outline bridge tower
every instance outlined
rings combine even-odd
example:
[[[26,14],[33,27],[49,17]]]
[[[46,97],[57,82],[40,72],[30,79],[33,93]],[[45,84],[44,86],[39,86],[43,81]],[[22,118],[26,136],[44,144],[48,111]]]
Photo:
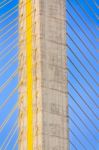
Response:
[[[66,31],[65,16],[66,18],[65,11],[65,0],[20,0],[19,5],[19,48],[20,46],[19,55],[19,80],[20,84],[19,89],[19,144],[19,150],[68,150],[68,144],[67,119],[67,108],[68,104],[67,99],[67,93],[66,60]]]

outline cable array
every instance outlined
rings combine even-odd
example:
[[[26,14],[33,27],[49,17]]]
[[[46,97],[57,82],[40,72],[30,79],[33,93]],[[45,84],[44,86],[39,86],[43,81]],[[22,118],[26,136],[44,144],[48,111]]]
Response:
[[[70,34],[66,33],[66,35],[70,38],[73,43],[83,56],[87,62],[88,62],[91,67],[95,72],[97,74],[98,74],[97,70],[93,65],[92,63],[87,57],[81,49],[77,44],[71,37]]]
[[[0,9],[4,8],[4,7],[12,2],[12,0],[9,1],[4,4],[5,5],[0,6]]]
[[[69,0],[67,0],[66,11],[66,15],[68,16],[66,20],[67,30],[66,34],[68,39],[66,44],[67,48],[67,62],[68,82],[68,89],[69,87],[68,94],[69,103],[68,106],[68,116],[69,124],[68,122],[69,130],[69,138],[70,146],[68,146],[72,149],[79,150],[80,148],[85,150],[89,150],[88,144],[91,150],[97,150],[97,146],[93,142],[98,143],[98,140],[97,135],[99,131],[99,129],[97,125],[99,118],[98,114],[96,113],[99,107],[98,100],[99,95],[97,91],[98,87],[98,82],[97,78],[98,74],[98,71],[95,65],[96,64],[98,64],[97,54],[97,45],[96,47],[97,38],[96,34],[92,29],[89,24],[93,25],[93,28],[97,31],[98,27],[93,19],[84,8],[84,7],[79,0],[74,0],[77,5],[73,5],[75,4]],[[98,19],[97,15],[94,11],[92,7],[90,5],[87,0],[84,0],[84,5],[88,8],[95,18],[96,19]],[[88,32],[93,36],[94,40],[94,42],[87,33],[84,28],[87,28]],[[80,140],[79,135],[80,135],[87,141],[88,145],[85,144],[83,140]],[[79,19],[81,22],[78,21],[73,14],[73,11]],[[84,14],[87,18],[89,22],[86,22],[83,16]],[[87,124],[82,116],[84,116],[89,123]],[[93,140],[90,140],[90,137],[85,133],[88,132]],[[71,36],[71,31],[75,37],[77,37],[77,39],[76,39],[75,40],[73,36]],[[87,68],[86,62],[87,62],[91,69]],[[78,27],[80,32],[77,32],[76,27],[77,26]],[[84,48],[89,52],[86,55]],[[92,63],[91,59],[93,59],[96,63]],[[75,127],[76,131],[72,129],[73,125]],[[85,75],[82,70],[83,68],[86,73]],[[75,8],[79,6],[79,11]],[[82,33],[85,38],[82,39]],[[78,123],[76,119],[76,117],[79,121],[79,125]],[[90,125],[91,123],[92,128],[91,130]],[[75,145],[75,140],[77,143],[77,145]],[[80,24],[83,23],[84,27]],[[93,72],[90,72],[92,68]],[[93,3],[96,5],[94,0]],[[86,83],[86,86],[83,84]],[[84,13],[80,13],[80,12],[80,11]],[[80,46],[83,45],[83,47]],[[91,45],[92,49],[90,47]],[[93,81],[94,85],[92,83]],[[73,23],[70,22],[72,21]],[[72,25],[74,24],[75,26]],[[79,56],[80,53],[80,58]],[[85,61],[82,60],[84,59]]]
[[[97,19],[99,19],[97,15],[94,11],[90,5],[87,1],[88,0],[84,0],[86,4],[92,13],[96,18]]]
[[[5,13],[1,15],[0,14],[0,19],[4,18],[4,17],[12,11],[14,11],[12,10],[16,8],[17,10],[18,6],[19,5],[16,5],[10,9]]]
[[[80,121],[85,127],[93,137],[97,142],[99,140],[96,138],[96,134],[95,136],[94,134],[90,129],[88,126],[87,124],[86,126],[86,124],[79,115],[80,114],[77,114],[73,107],[69,104],[69,106],[68,106],[77,117],[78,117]]]
[[[95,6],[99,9],[99,6],[95,0],[92,0]]]
[[[91,96],[90,94],[89,96],[89,94],[80,82],[75,76],[69,68],[68,71],[71,75],[72,75],[75,80],[76,81],[77,81],[80,86],[84,91],[86,94],[90,99],[90,101],[94,102],[93,103],[96,107],[97,109],[97,105],[94,100]],[[97,115],[90,109],[95,116],[97,119]],[[82,100],[86,102],[85,103],[87,102],[84,100]],[[88,104],[87,105],[89,108]]]
[[[86,18],[87,16],[89,20],[95,28],[96,29],[98,30],[99,29],[97,25],[96,25],[94,21],[86,11],[82,6],[78,0],[75,0],[79,6],[82,11],[83,11],[86,16]]]
[[[84,150],[87,150],[85,146],[81,141],[71,129],[69,130],[76,139],[80,145],[81,145]]]
[[[82,32],[86,37],[88,40],[92,45],[96,50],[96,46],[93,42],[88,36],[81,26],[78,24],[76,20],[66,8],[67,13],[71,16],[72,19]],[[77,33],[76,34],[77,36]],[[79,36],[78,35],[78,37],[79,37]],[[80,37],[80,39],[81,39],[81,38]],[[86,46],[85,45],[85,47],[86,47]],[[88,49],[88,48],[87,47],[87,49]],[[93,54],[92,53],[92,55],[93,55]],[[96,58],[95,57],[95,59],[96,59]]]
[[[14,115],[17,111],[18,113],[18,108],[19,102],[14,97],[18,90],[20,83],[17,83],[16,85],[16,80],[15,80],[18,75],[18,57],[22,57],[21,56],[18,52],[18,45],[19,47],[18,40],[18,4],[15,4],[15,6],[13,6],[13,0],[8,0],[10,1],[4,0],[0,3],[0,11],[2,8],[2,10],[8,7],[9,5],[11,8],[9,10],[0,15],[0,27],[1,25],[0,32],[0,64],[2,61],[3,65],[0,68],[0,80],[2,77],[4,81],[0,87],[0,116],[4,113],[6,109],[5,109],[7,105],[9,112],[5,118],[4,117],[2,122],[0,122],[0,136],[2,136],[2,134],[7,126],[13,118]],[[0,146],[0,150],[7,150],[10,144],[16,136],[18,132],[18,122],[17,118],[16,118],[12,125],[11,129],[9,130],[8,131],[4,140]],[[15,84],[15,85],[12,89],[11,93],[8,93],[10,94],[6,96],[6,90],[10,89],[11,84]],[[12,100],[12,103],[14,100],[14,106],[12,109],[10,105],[8,108],[8,106]],[[6,78],[6,74],[9,74],[11,71],[11,75]],[[6,98],[2,98],[2,93],[4,93]],[[15,68],[13,72],[12,69],[14,66],[15,64]],[[13,149],[15,145],[16,144],[13,144]],[[18,139],[16,139],[15,142],[18,141]],[[12,56],[10,59],[10,55]],[[2,99],[2,103],[1,101]]]
[[[19,136],[18,136],[15,143],[14,144],[12,148],[12,150],[15,150],[19,140]]]
[[[17,59],[18,55],[17,54],[9,60],[0,70],[0,77],[6,72],[10,69],[9,68],[17,62]]]
[[[71,0],[67,0],[67,1],[73,10],[84,24],[87,28],[90,33],[92,34],[95,39],[97,38],[95,34],[90,27],[83,18],[81,14],[76,10],[78,9],[75,9],[75,8],[70,1]]]
[[[84,41],[83,43],[83,41],[77,33],[69,23],[68,21],[66,22],[67,24],[75,34],[78,38],[88,51],[92,57],[93,57],[96,62],[98,62],[97,58],[96,58],[90,50],[85,43]]]
[[[12,134],[9,139],[7,143],[7,146],[6,144],[3,150],[7,150],[8,146],[17,132],[18,132],[18,126],[17,126]]]
[[[1,148],[0,146],[0,150],[3,150],[5,145],[8,143],[10,137],[14,131],[17,125],[17,120],[16,120],[12,127],[10,131],[3,142]]]
[[[16,64],[19,56],[21,60],[22,54],[18,52],[18,48],[23,46],[22,44],[22,40],[19,44],[18,39],[19,38],[18,36],[19,32],[18,27],[18,22],[20,19],[18,15],[18,8],[21,7],[25,6],[26,4],[30,3],[30,0],[29,0],[25,3],[15,4],[15,6],[11,7],[8,11],[0,15],[0,22],[1,26],[0,33],[0,41],[1,39],[0,46],[2,48],[0,52],[0,62],[6,61],[4,65],[0,68],[0,77],[6,76],[4,75],[12,70],[12,66],[13,66]],[[18,125],[19,124],[15,123],[2,144],[0,148],[0,150],[7,150],[9,145],[13,138],[16,134],[17,131],[18,133]],[[14,100],[13,96],[17,93],[19,86],[23,83],[18,83],[12,90],[9,94],[2,102],[0,106],[0,114],[2,113],[5,108],[9,103],[10,102]],[[7,79],[0,87],[0,94],[2,94],[2,92],[8,88],[9,88],[9,84],[14,83],[14,78],[15,80],[18,75],[18,73],[20,68],[17,67],[16,69]],[[10,112],[6,117],[0,126],[0,132],[2,132],[12,118],[14,114],[18,109],[19,102],[17,101],[14,106],[10,111]],[[13,1],[5,1],[2,6],[0,5],[2,9],[5,7],[7,7],[9,3],[10,4],[13,5]],[[16,140],[12,148],[15,149],[18,143],[18,141],[20,137],[20,135],[19,134],[17,138],[16,136]],[[23,18],[23,19],[30,17],[31,14],[34,10],[33,8],[32,12]],[[30,26],[24,31],[25,35],[27,31],[31,30],[31,28]],[[6,59],[11,55],[12,56],[11,59],[7,60]],[[27,44],[28,44],[32,41],[28,41]],[[16,15],[15,16],[15,17],[12,16]],[[5,22],[8,21],[7,23]],[[3,26],[1,25],[4,24]],[[6,142],[6,147],[5,145]],[[33,34],[32,36],[34,36]],[[10,40],[11,38],[11,42]]]
[[[78,71],[80,70],[76,67],[76,64],[75,66],[72,60],[70,60],[69,56],[68,59],[75,68],[77,71],[86,82],[91,89],[95,94],[98,98],[98,93],[96,91],[90,83],[84,76],[81,72],[82,71]]]
[[[88,74],[92,79],[95,83],[97,86],[97,81],[96,80],[93,76],[88,70],[86,66],[82,63],[80,59],[75,53],[71,47],[67,44],[68,51],[70,48],[70,53],[71,51],[74,56],[78,61],[81,65],[86,71]]]
[[[92,150],[96,150],[96,148],[92,141],[90,141],[88,137],[75,121],[69,114],[69,110],[71,110],[74,115],[78,118],[80,122],[89,133],[96,142],[98,142],[98,140],[95,134],[95,133],[99,131],[99,130],[96,124],[92,118],[80,104],[79,101],[81,101],[88,110],[94,116],[95,120],[99,119],[95,111],[99,106],[96,101],[96,96],[98,99],[99,95],[96,89],[92,84],[86,77],[81,70],[75,63],[69,55],[69,51],[70,52],[85,71],[90,78],[95,84],[98,88],[98,85],[96,77],[92,74],[90,70],[82,60],[76,53],[77,53],[75,49],[76,48],[71,48],[70,44],[66,43],[67,48],[68,50],[67,63],[69,62],[79,75],[79,77],[76,77],[75,73],[73,73],[73,71],[70,67],[66,67],[68,72],[68,84],[77,95],[77,98],[75,98],[75,95],[71,94],[71,91],[68,91],[68,96],[70,100],[70,102],[68,105],[68,117],[67,115],[69,122],[69,139],[70,147],[72,146],[75,150],[79,150],[79,146],[78,148],[70,137],[71,133],[78,143],[84,150],[88,150],[88,148],[80,138],[79,138],[77,133],[71,128],[70,124],[72,123],[78,131],[85,139],[92,149]],[[22,3],[22,5],[17,4],[6,12],[1,15],[0,16],[0,23],[1,25],[8,20],[11,20],[0,29],[0,40],[3,42],[0,42],[0,47],[3,47],[1,51],[0,52],[0,62],[1,62],[14,52],[14,53],[10,60],[5,63],[0,70],[0,77],[4,76],[6,72],[10,71],[11,67],[17,62],[17,58],[21,56],[21,54],[19,54],[17,49],[20,45],[18,42],[18,24],[19,16],[17,16],[12,20],[11,17],[18,13],[18,8],[22,6],[26,5],[26,3]],[[72,14],[68,7],[66,9],[66,14],[69,15],[70,19],[66,19],[66,24],[68,29],[69,27],[79,41],[84,47],[88,53],[88,55],[85,54],[84,49],[81,48],[77,42],[71,35],[71,33],[66,33],[67,37],[73,44],[80,53],[81,55],[88,64],[95,74],[96,76],[98,73],[98,71],[96,67],[92,62],[90,58],[90,57],[96,62],[94,63],[98,63],[97,55],[95,54],[97,50],[97,48],[96,44],[90,37],[86,32],[81,25]],[[10,131],[2,144],[0,148],[0,150],[7,150],[8,147],[13,138],[18,131],[18,125],[16,120]],[[79,18],[83,23],[95,40],[96,42],[97,38],[96,34],[89,25],[84,19],[82,15],[78,11],[70,0],[67,0],[68,6],[72,8],[72,9]],[[0,132],[2,132],[7,124],[11,119],[13,115],[18,108],[18,103],[17,101],[13,108],[7,116],[0,126]],[[11,92],[7,98],[3,100],[3,102],[0,106],[0,113],[1,115],[2,111],[8,103],[12,100],[14,95],[18,90],[20,83],[11,91]],[[18,74],[18,67],[15,72],[13,72],[9,78],[0,86],[0,93],[2,93],[9,85],[12,81]],[[76,3],[90,22],[93,26],[94,28],[98,30],[98,26],[96,25],[94,21],[83,7],[78,0],[75,0]],[[70,20],[72,20],[74,24],[76,24],[80,30],[86,38],[91,46],[93,47],[94,51],[89,47],[89,46],[75,30],[75,28],[71,25]],[[75,104],[82,113],[93,127],[95,129],[91,130],[84,120],[77,111],[73,108],[72,103],[73,101]],[[73,84],[70,78],[71,75],[74,81],[80,86],[83,91],[87,96],[89,101],[85,99],[77,88],[77,86]],[[0,9],[2,9],[10,4],[14,3],[13,2],[12,0],[6,1],[8,0],[3,0],[0,4]],[[97,15],[93,10],[89,3],[85,0],[84,1],[86,5],[90,10],[94,16],[98,19]],[[88,90],[79,79],[80,76],[86,83],[88,87],[91,91],[91,94]],[[18,135],[16,140],[12,148],[13,150],[15,149],[17,144],[20,137],[20,135]],[[93,0],[93,2],[98,9],[98,4]],[[31,29],[31,27],[30,26],[27,30],[27,31]],[[93,92],[95,96],[95,99],[92,94]],[[24,16],[26,17],[30,16],[31,14],[28,15],[28,16]],[[12,39],[11,43],[9,40]],[[92,106],[89,104],[92,103]],[[34,11],[33,9],[31,13]],[[30,1],[26,2],[29,3]],[[23,32],[26,33],[26,31]]]
[[[0,2],[0,5],[5,2],[8,0],[2,0],[4,1]]]
[[[80,128],[70,116],[69,117],[70,121],[73,123],[78,130],[83,136],[91,146],[92,146],[93,150],[97,150],[93,144],[92,145],[92,141],[91,143],[90,140],[88,138]],[[87,147],[86,146],[86,148],[87,148]]]

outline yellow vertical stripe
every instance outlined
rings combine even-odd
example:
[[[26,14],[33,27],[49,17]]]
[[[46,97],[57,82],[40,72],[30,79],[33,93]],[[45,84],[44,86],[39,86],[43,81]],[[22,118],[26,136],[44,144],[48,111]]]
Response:
[[[32,86],[33,82],[32,77],[32,1],[30,0],[30,2],[26,3],[26,16],[29,16],[27,17],[26,18],[26,43],[27,59],[27,149],[29,150],[33,150],[33,127],[32,129],[33,122],[32,105],[33,101],[32,92]]]

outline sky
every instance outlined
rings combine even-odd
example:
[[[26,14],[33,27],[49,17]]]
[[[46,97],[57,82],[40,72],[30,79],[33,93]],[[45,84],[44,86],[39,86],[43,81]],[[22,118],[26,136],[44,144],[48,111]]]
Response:
[[[98,150],[99,148],[98,142],[95,140],[99,140],[99,135],[96,129],[97,128],[99,128],[99,124],[97,119],[95,118],[99,116],[99,112],[96,106],[96,103],[99,107],[98,96],[99,90],[97,85],[95,83],[99,84],[99,79],[98,75],[99,69],[98,64],[95,60],[99,60],[99,54],[97,51],[99,48],[99,43],[94,39],[99,37],[99,32],[96,28],[95,25],[99,26],[99,22],[98,21],[93,13],[94,12],[98,15],[99,15],[99,11],[96,7],[92,0],[87,0],[88,5],[86,4],[86,0],[78,0],[78,2],[75,0],[69,1],[71,0],[67,0],[66,8],[67,10],[66,16],[67,24],[67,43],[69,47],[67,49],[67,54],[68,58],[67,67],[69,68],[68,77],[69,82],[68,85],[68,92],[71,94],[68,94],[69,112],[69,128],[70,128],[69,132],[69,136],[72,143],[71,145],[70,143],[70,149],[72,150],[77,148],[78,149],[82,150],[84,149],[91,150],[95,149]],[[88,6],[92,8],[93,12],[90,10]],[[94,100],[95,104],[93,103],[92,100]],[[91,76],[89,74],[90,72]],[[88,131],[90,130],[91,132]],[[94,135],[95,137],[92,136]]]
[[[17,53],[19,48],[18,47],[18,19],[14,20],[17,16],[18,18],[18,9],[16,9],[15,13],[12,14],[14,15],[9,16],[15,9],[10,12],[11,13],[5,14],[5,13],[16,5],[18,2],[17,0],[10,2],[10,0],[3,2],[5,0],[0,0],[0,106],[5,102],[11,93],[16,87],[18,83],[18,75],[16,74],[10,82],[9,81],[7,85],[2,91],[1,87],[2,88],[4,84],[17,69],[18,67],[18,62]],[[18,113],[18,109],[16,109],[10,118],[7,123],[6,122],[4,122],[8,115],[13,109],[18,99],[18,90],[16,90],[16,91],[11,97],[7,104],[2,108],[0,107],[0,126],[3,124],[3,126],[0,132],[0,150],[1,150],[1,147],[4,150],[4,149],[11,150],[15,143],[18,135],[18,127],[17,123]],[[12,21],[14,21],[13,24],[12,24],[7,27],[5,26],[11,22]],[[11,133],[10,133],[12,126],[13,128],[13,129]],[[11,60],[11,58],[13,63],[8,62]],[[9,67],[7,70],[7,64],[7,62]],[[16,146],[15,149],[18,149],[18,146]],[[10,35],[13,34],[13,35],[11,38]],[[7,141],[9,138],[9,144]],[[17,31],[15,34],[13,33],[16,31]],[[7,3],[7,5],[4,4]],[[6,123],[5,126],[4,123]],[[9,132],[10,134],[10,135],[8,134]],[[5,67],[6,69],[4,69]],[[15,130],[15,134],[14,132]],[[12,134],[13,132],[13,136]],[[9,65],[10,64],[12,65]]]
[[[99,10],[96,6],[99,2],[95,0],[66,0],[66,35],[67,33],[66,42],[67,46],[66,51],[67,58],[68,78],[68,106],[69,104],[68,112],[69,132],[70,150],[98,150],[99,146],[97,140],[99,140],[99,135],[96,129],[99,129],[99,124],[97,118],[99,114],[98,108],[96,106],[97,104],[99,107],[98,96],[98,88],[97,84],[99,84],[99,79],[98,75],[99,71],[98,63],[96,62],[99,58],[99,54],[97,51],[99,48],[99,42],[96,42],[96,40],[99,36],[99,32],[96,28],[99,24],[98,20],[95,15],[99,16]],[[16,11],[7,20],[7,17],[12,13],[4,14],[18,4],[18,0],[12,0],[10,3],[10,0],[0,0],[0,127],[2,124],[2,131],[0,131],[0,150],[2,150],[1,147],[4,143],[3,149],[10,150],[14,147],[18,134],[17,122],[18,116],[18,110],[17,108],[9,120],[4,126],[4,122],[8,115],[13,109],[18,99],[18,90],[14,93],[9,102],[2,108],[1,107],[6,100],[9,95],[16,87],[18,83],[18,75],[16,74],[12,80],[8,83],[6,87],[3,88],[4,83],[8,80],[11,75],[17,70],[18,66],[18,60],[17,53],[19,49],[18,44],[18,10],[16,7],[12,12]],[[5,142],[6,138],[10,131],[13,126],[14,128],[12,134],[15,130],[15,134],[12,137],[8,145]],[[12,62],[10,67],[3,72],[6,65],[12,58]],[[5,26],[14,20],[13,24],[7,27]],[[18,150],[18,145],[16,145],[15,150]],[[9,38],[12,33],[14,35]],[[16,33],[13,32],[17,31]],[[7,5],[4,4],[7,3]]]

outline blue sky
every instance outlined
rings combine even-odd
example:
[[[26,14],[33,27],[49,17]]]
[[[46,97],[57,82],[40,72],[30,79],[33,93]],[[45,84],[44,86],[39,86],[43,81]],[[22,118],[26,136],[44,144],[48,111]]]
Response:
[[[68,95],[69,111],[69,117],[70,115],[69,124],[70,131],[69,134],[70,140],[72,144],[70,142],[70,150],[74,150],[75,149],[73,145],[74,144],[78,150],[85,150],[83,149],[91,150],[95,149],[98,150],[99,148],[98,142],[95,140],[98,139],[99,141],[99,135],[96,130],[99,126],[98,120],[96,119],[95,115],[99,116],[99,112],[95,105],[96,104],[99,106],[98,98],[96,94],[99,93],[98,87],[95,82],[99,83],[99,78],[97,74],[99,72],[99,68],[96,59],[99,60],[99,54],[95,51],[99,49],[99,43],[94,39],[99,37],[99,32],[96,28],[96,25],[99,26],[99,23],[97,19],[94,14],[94,12],[99,16],[99,11],[96,7],[92,0],[87,0],[93,11],[92,12],[85,2],[86,0],[73,0],[67,0],[66,5],[66,11],[67,9],[66,17],[67,23],[66,28],[68,36],[66,41],[68,45],[67,52],[68,59],[67,66],[69,68],[68,77],[69,82],[68,85],[68,91],[70,94]],[[18,10],[10,17],[4,21],[4,17],[6,17],[10,14],[8,14],[2,17],[3,14],[15,6],[18,2],[18,0],[12,1],[8,0],[7,2],[11,2],[6,6],[2,7],[4,4],[4,0],[0,0],[0,30],[4,30],[0,32],[0,47],[0,87],[2,87],[3,83],[15,72],[18,66],[18,58],[15,56],[16,60],[4,74],[2,72],[6,63],[17,54],[18,50],[19,49],[17,45],[18,41],[18,32],[16,33],[12,36],[14,37],[8,39],[7,42],[3,43],[9,36],[17,30],[18,31],[18,18],[13,24],[4,29],[4,28],[7,24],[14,20],[18,15]],[[18,97],[18,90],[16,92],[4,108],[0,110],[0,125],[2,124],[15,105],[17,101]],[[5,125],[0,134],[0,148],[3,143],[9,132],[17,119],[18,114],[18,110],[16,110],[6,125]],[[0,94],[0,105],[2,105],[8,96],[16,86],[18,82],[18,75],[16,75],[7,86]],[[6,149],[11,150],[17,138],[18,130],[16,124],[16,132]],[[9,32],[5,34],[13,25],[14,28]],[[79,7],[78,2],[79,2],[81,6],[85,11],[84,11]],[[7,48],[8,44],[11,44],[12,42],[15,43]],[[6,54],[13,49],[13,50],[10,54]],[[99,5],[98,0],[95,2]],[[81,18],[76,14],[79,13]],[[13,48],[14,44],[17,47]],[[87,23],[88,27],[84,24]],[[16,150],[19,148],[16,146]],[[78,38],[80,36],[81,40]],[[80,49],[82,51],[79,51],[79,47]],[[94,103],[91,101],[94,100]],[[80,30],[79,25],[81,28]],[[86,61],[85,56],[87,59]],[[89,72],[91,75],[90,77]],[[80,83],[82,86],[81,88]],[[80,95],[79,97],[78,92]],[[92,110],[94,113],[93,115]],[[86,125],[88,128],[87,130]],[[86,92],[84,92],[87,91],[87,95]],[[84,115],[87,114],[87,118],[86,115]]]
[[[18,10],[16,9],[15,13],[7,19],[6,19],[9,15],[9,14],[13,12],[13,11],[3,16],[2,15],[15,6],[18,2],[17,0],[12,2],[8,1],[5,2],[10,2],[10,3],[5,6],[4,5],[3,1],[0,1],[1,4],[0,5],[0,42],[0,89],[1,91],[1,88],[4,83],[16,70],[18,66],[18,58],[14,56],[16,56],[18,50],[18,46],[16,44],[18,43],[18,32],[11,37],[12,38],[9,38],[11,34],[15,32],[16,30],[18,31],[18,19],[11,25],[10,25],[7,27],[5,26],[15,19],[18,15]],[[12,130],[12,134],[16,128],[16,130],[14,136],[12,136],[11,141],[7,146],[7,142],[5,143],[4,143],[6,140],[6,138],[11,129],[14,125],[14,124],[17,119],[18,113],[18,109],[16,109],[12,116],[7,123],[2,129],[1,133],[0,134],[0,150],[2,145],[4,144],[3,150],[4,149],[11,150],[14,145],[16,141],[18,132],[17,125],[17,123],[15,126],[13,132]],[[13,96],[12,96],[10,100],[3,108],[4,109],[0,109],[0,127],[8,115],[14,107],[18,99],[18,92],[17,90]],[[0,93],[0,106],[4,103],[9,95],[14,89],[16,86],[18,82],[18,76],[16,75],[7,85]],[[8,69],[3,74],[4,67],[7,63],[7,62],[11,60],[11,58],[16,58],[16,59]],[[10,29],[12,30],[8,32],[6,32]],[[13,47],[15,44],[16,46],[17,47]],[[17,149],[18,149],[17,145],[16,148]],[[6,41],[6,42],[3,41],[7,40]],[[13,26],[13,29],[11,29],[12,28]],[[11,133],[10,136],[11,138]],[[7,28],[4,28],[5,27]],[[12,45],[9,45],[10,44]]]
[[[98,39],[99,33],[95,27],[94,25],[95,25],[99,26],[99,23],[95,16],[94,16],[92,12],[86,4],[84,0],[79,0],[79,4],[76,0],[72,0],[72,2],[69,0],[67,2],[67,23],[68,21],[67,28],[67,32],[69,36],[67,38],[67,43],[69,47],[68,49],[67,47],[67,54],[69,58],[68,63],[68,67],[70,71],[68,74],[68,79],[71,83],[68,83],[68,90],[70,94],[68,97],[69,99],[69,115],[70,117],[69,122],[70,134],[70,139],[72,142],[71,146],[70,144],[70,149],[76,149],[72,145],[73,143],[76,147],[76,148],[81,150],[86,149],[91,150],[96,149],[98,150],[99,146],[97,140],[93,137],[93,133],[98,140],[99,140],[99,135],[97,131],[96,130],[99,126],[98,120],[96,119],[95,115],[99,116],[99,112],[98,110],[92,101],[92,98],[99,107],[98,97],[95,95],[99,93],[98,87],[95,82],[92,77],[95,79],[98,84],[99,82],[99,78],[97,74],[99,70],[98,64],[95,59],[99,60],[99,54],[95,51],[99,48],[99,44],[97,41],[96,43],[95,35]],[[87,0],[90,6],[97,15],[99,15],[99,11],[94,4],[92,0]],[[90,108],[90,109],[89,109],[85,103],[84,102],[83,103],[84,99]],[[86,57],[90,62],[90,63],[84,58]],[[90,88],[89,84],[92,86],[93,90]],[[79,13],[81,17],[80,19],[79,15],[76,13]],[[88,73],[89,72],[92,76],[91,78],[89,74]],[[85,11],[84,11],[80,8],[82,7]],[[92,31],[90,33],[89,27]],[[84,24],[87,23],[88,27]],[[91,56],[92,53],[95,57]],[[79,85],[82,84],[83,88]],[[93,47],[92,43],[93,43],[95,47]],[[87,95],[85,91],[85,89],[87,91]],[[87,115],[87,117],[84,113],[84,111]],[[89,121],[88,117],[91,117]],[[94,123],[94,127],[92,123],[92,121]],[[89,71],[87,73],[86,69]],[[89,94],[91,98],[88,96]],[[79,6],[80,3],[81,7]],[[92,110],[94,113],[93,115]],[[89,131],[90,129],[91,133]],[[80,26],[81,28],[78,27]],[[89,64],[91,63],[92,65]],[[78,103],[79,105],[76,104]]]

